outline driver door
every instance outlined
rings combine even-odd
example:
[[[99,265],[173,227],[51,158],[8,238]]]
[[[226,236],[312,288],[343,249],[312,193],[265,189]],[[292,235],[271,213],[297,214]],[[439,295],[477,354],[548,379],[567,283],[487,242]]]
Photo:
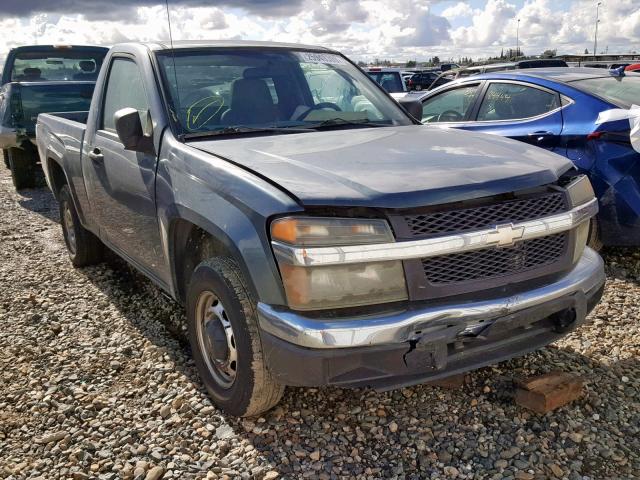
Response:
[[[88,175],[91,181],[88,191],[92,207],[99,219],[101,237],[119,252],[150,273],[157,273],[162,267],[163,251],[161,247],[160,236],[155,204],[155,177],[157,156],[153,154],[126,150],[115,130],[114,113],[123,108],[130,107],[138,110],[143,125],[148,127],[149,105],[142,75],[134,59],[129,56],[114,56],[109,67],[107,82],[103,93],[102,104],[94,133],[86,139]]]

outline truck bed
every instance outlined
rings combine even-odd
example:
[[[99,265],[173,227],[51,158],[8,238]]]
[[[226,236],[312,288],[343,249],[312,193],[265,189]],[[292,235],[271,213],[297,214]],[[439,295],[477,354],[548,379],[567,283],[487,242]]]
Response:
[[[42,166],[48,181],[50,180],[49,166],[47,160],[51,155],[52,150],[58,152],[59,158],[63,159],[63,167],[66,172],[81,172],[81,159],[82,147],[89,111],[75,111],[69,112],[38,114],[36,128],[36,142]]]

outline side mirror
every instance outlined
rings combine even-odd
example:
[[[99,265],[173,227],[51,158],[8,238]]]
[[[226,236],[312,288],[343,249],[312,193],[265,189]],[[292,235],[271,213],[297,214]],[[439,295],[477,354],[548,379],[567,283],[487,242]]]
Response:
[[[421,121],[422,117],[423,109],[421,101],[405,97],[398,100],[401,106],[405,108],[411,116],[413,116],[416,120]]]
[[[130,150],[148,153],[153,152],[153,144],[150,137],[144,135],[144,133],[138,110],[133,108],[128,107],[116,111],[114,115],[114,121],[117,134],[120,140],[124,146],[125,150]]]

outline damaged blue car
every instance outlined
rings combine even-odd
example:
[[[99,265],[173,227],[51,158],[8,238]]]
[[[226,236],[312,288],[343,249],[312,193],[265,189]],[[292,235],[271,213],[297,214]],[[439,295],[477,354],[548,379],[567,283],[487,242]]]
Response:
[[[544,148],[569,158],[580,172],[587,174],[590,178],[600,203],[600,212],[592,225],[590,243],[595,246],[640,246],[640,106],[640,74],[589,68],[549,68],[484,74],[457,80],[423,95],[420,99],[423,104],[422,122],[495,134],[509,137]]]

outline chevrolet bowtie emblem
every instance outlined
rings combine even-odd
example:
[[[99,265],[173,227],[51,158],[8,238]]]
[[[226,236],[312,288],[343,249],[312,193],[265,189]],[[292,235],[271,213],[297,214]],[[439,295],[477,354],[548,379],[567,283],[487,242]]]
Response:
[[[511,223],[506,225],[497,225],[494,230],[487,235],[487,240],[489,244],[495,244],[498,246],[509,246],[513,245],[515,241],[521,239],[524,233],[524,227],[514,227]]]

